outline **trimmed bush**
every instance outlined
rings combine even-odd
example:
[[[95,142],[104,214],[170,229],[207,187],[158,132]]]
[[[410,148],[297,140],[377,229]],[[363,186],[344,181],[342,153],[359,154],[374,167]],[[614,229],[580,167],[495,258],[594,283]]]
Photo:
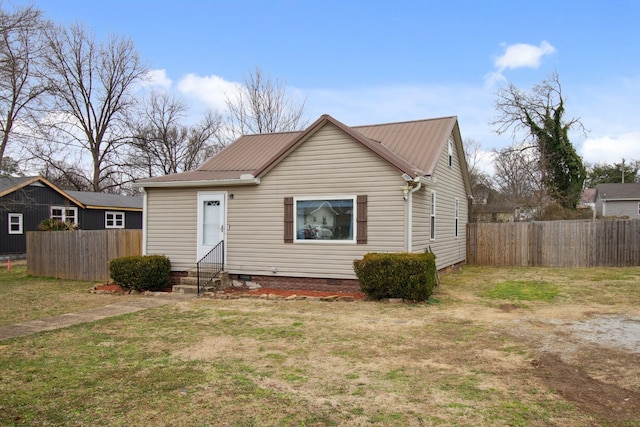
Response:
[[[131,256],[116,258],[110,261],[109,268],[111,279],[116,283],[126,289],[140,291],[155,290],[165,288],[171,284],[170,276],[171,266],[170,260],[165,256],[153,255],[147,256]]]
[[[401,298],[413,301],[426,301],[432,293],[436,283],[436,273],[435,256],[431,253],[368,253],[360,260],[355,260],[353,264],[355,273],[359,280],[362,292],[372,299],[393,298]]]

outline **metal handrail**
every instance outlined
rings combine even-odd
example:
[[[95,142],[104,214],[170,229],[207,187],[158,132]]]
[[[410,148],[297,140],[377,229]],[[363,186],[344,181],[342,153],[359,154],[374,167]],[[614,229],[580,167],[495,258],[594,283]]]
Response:
[[[224,240],[222,240],[203,257],[197,262],[197,295],[200,296],[201,290],[213,280],[220,272],[224,270]]]

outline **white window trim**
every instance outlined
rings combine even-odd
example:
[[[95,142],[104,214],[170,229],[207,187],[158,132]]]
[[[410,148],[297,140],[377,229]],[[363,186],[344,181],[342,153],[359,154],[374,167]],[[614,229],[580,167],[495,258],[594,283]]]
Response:
[[[436,191],[432,189],[431,193],[430,206],[430,240],[432,241],[436,240]]]
[[[8,234],[12,235],[16,235],[23,234],[23,214],[21,213],[8,213]],[[18,230],[12,230],[12,225],[16,225],[10,220],[13,218],[18,218]]]
[[[105,211],[105,229],[124,229],[125,227],[125,213],[122,211]],[[109,215],[113,215],[113,225],[109,225],[108,222],[108,217]],[[122,221],[122,225],[117,225],[117,216],[121,216]]]
[[[306,244],[357,244],[357,195],[320,195],[318,196],[313,196],[293,197],[293,230],[294,238],[293,243]],[[346,199],[352,200],[352,226],[352,238],[350,239],[298,239],[297,235],[298,225],[297,205],[298,201],[343,200],[348,200]]]
[[[62,206],[51,206],[50,211],[50,218],[53,218],[53,211],[54,209],[58,209],[62,210],[62,216],[61,220],[64,222],[67,222],[66,211],[71,210],[74,212],[74,219],[73,223],[77,223],[78,221],[78,208],[76,207]]]

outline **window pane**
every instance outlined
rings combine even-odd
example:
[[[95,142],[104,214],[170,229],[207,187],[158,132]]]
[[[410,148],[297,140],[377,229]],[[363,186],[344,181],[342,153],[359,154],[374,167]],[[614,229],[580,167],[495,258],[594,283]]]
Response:
[[[302,200],[296,202],[296,240],[353,240],[354,236],[354,203],[353,199],[329,199],[327,200]]]
[[[220,234],[219,230],[221,223],[220,201],[216,200],[211,201],[205,201],[203,208],[203,245],[216,245],[220,240]]]

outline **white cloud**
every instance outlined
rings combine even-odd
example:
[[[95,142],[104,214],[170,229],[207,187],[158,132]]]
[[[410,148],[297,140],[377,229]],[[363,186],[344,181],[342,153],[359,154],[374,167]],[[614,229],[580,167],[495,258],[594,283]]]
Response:
[[[191,73],[183,77],[178,84],[178,88],[182,93],[187,94],[205,103],[209,107],[215,110],[226,110],[226,98],[238,90],[238,83],[227,81],[220,77],[215,75],[207,76],[199,76]]]
[[[589,138],[584,141],[582,145],[582,157],[585,162],[594,163],[605,163],[609,164],[620,163],[623,158],[627,160],[640,160],[640,132],[631,132],[612,137],[607,135],[599,138]]]
[[[159,87],[164,89],[168,89],[172,86],[172,81],[167,75],[165,69],[159,69],[155,70],[150,70],[147,75],[142,84],[145,87]]]
[[[539,46],[521,43],[509,45],[503,44],[503,46],[506,46],[502,55],[495,58],[494,63],[496,70],[485,77],[488,84],[492,84],[501,80],[505,80],[503,73],[505,69],[528,68],[538,68],[542,62],[542,58],[556,52],[556,48],[546,41],[542,41]]]

